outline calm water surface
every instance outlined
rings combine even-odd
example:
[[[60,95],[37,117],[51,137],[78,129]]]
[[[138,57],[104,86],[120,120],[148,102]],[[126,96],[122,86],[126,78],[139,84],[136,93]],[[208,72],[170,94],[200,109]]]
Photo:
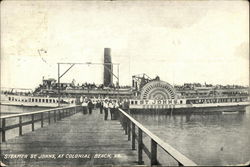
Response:
[[[43,107],[30,107],[18,106],[14,106],[0,105],[0,115],[3,116],[16,114],[30,112],[35,111],[39,111],[49,109],[51,108]],[[16,128],[6,131],[6,140],[13,138],[19,135],[19,129],[17,128]],[[15,118],[10,118],[6,119],[6,126],[14,125],[19,123],[19,117],[13,117]],[[23,126],[23,133],[27,133],[31,132],[31,125],[25,125],[27,126]],[[22,118],[23,122],[31,121],[31,116],[23,116]],[[39,128],[41,127],[40,122],[36,122],[35,125],[35,129]],[[42,115],[38,114],[33,117],[36,119],[40,119]],[[44,122],[44,125],[48,124],[48,122],[46,119]],[[47,117],[46,113],[45,112],[44,117]]]
[[[134,114],[134,117],[159,137],[166,142],[199,165],[231,165],[245,163],[250,160],[250,108],[247,108],[245,113],[241,114],[228,114],[190,115],[192,116],[184,115],[156,115]]]
[[[34,111],[36,111],[48,109],[50,108],[42,107],[32,107],[16,106],[0,105],[0,114],[2,115],[6,115],[15,114],[29,112]]]

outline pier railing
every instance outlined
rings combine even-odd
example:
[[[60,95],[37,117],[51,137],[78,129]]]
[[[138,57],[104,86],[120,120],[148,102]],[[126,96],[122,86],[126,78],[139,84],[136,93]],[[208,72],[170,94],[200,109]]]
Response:
[[[70,116],[82,110],[82,106],[71,106],[69,107],[65,107],[53,109],[43,110],[39,111],[16,114],[11,115],[3,116],[0,117],[1,123],[0,121],[1,126],[0,130],[1,134],[1,142],[5,142],[6,140],[6,131],[17,128],[19,128],[19,136],[23,136],[23,127],[27,125],[31,125],[31,130],[34,131],[35,129],[35,123],[37,122],[41,122],[40,127],[43,128],[44,126],[44,122],[47,121],[49,125],[50,124],[54,122],[54,123],[62,119],[63,118]],[[15,118],[17,119],[11,121],[15,123],[15,124],[8,125],[7,126],[6,121],[12,119]]]
[[[119,108],[118,117],[125,131],[125,134],[128,135],[128,140],[132,142],[132,150],[136,150],[135,146],[135,142],[137,139],[138,162],[139,166],[143,164],[143,159],[142,152],[143,150],[150,160],[150,165],[161,165],[157,158],[157,146],[161,147],[164,151],[177,161],[179,166],[198,166],[193,161],[189,159],[178,151],[162,140],[146,128],[123,110]],[[150,150],[143,141],[143,134],[146,134],[150,139],[151,144]],[[138,130],[137,134],[136,132],[136,126]]]

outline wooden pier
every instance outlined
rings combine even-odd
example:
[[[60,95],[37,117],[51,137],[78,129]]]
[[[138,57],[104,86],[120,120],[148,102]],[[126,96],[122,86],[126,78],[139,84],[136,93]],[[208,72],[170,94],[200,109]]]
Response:
[[[1,117],[1,133],[2,137],[1,150],[1,160],[4,164],[12,166],[68,166],[117,165],[121,166],[140,165],[167,165],[159,163],[159,154],[168,154],[175,160],[177,165],[191,166],[195,166],[196,164],[164,142],[144,127],[123,110],[119,109],[118,113],[118,120],[110,120],[110,115],[107,121],[104,120],[104,113],[101,115],[99,110],[95,110],[90,114],[84,114],[81,107],[64,107],[66,108],[48,110],[23,114],[16,114],[17,124],[7,125],[6,120],[13,118],[13,116],[7,116]],[[6,131],[15,128],[19,130],[19,136],[6,140]],[[149,135],[151,144],[146,142],[143,134]],[[30,127],[31,131],[23,134],[24,126]],[[150,161],[149,164],[145,164],[143,160],[146,154]],[[164,151],[157,154],[157,146],[163,148]],[[143,157],[143,150],[146,153]],[[28,116],[31,120],[27,119]]]

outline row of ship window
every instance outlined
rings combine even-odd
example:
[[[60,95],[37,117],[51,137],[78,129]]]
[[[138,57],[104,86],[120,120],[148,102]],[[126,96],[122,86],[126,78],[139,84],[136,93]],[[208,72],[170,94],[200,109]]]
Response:
[[[195,104],[210,103],[216,103],[231,102],[242,102],[247,100],[247,97],[246,99],[244,98],[227,98],[225,99],[207,99],[191,100],[187,100],[186,103],[189,104]]]
[[[30,102],[35,102],[50,103],[58,103],[58,100],[54,99],[39,99],[35,98],[23,99],[18,99],[13,97],[9,97],[9,101],[15,101]]]

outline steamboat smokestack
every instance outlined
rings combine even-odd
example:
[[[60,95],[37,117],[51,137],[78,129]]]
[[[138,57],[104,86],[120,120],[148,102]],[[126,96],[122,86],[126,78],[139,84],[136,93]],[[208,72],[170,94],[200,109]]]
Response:
[[[112,85],[113,83],[113,67],[111,63],[112,63],[111,58],[111,49],[109,48],[104,48],[104,76],[103,85],[107,87]]]

